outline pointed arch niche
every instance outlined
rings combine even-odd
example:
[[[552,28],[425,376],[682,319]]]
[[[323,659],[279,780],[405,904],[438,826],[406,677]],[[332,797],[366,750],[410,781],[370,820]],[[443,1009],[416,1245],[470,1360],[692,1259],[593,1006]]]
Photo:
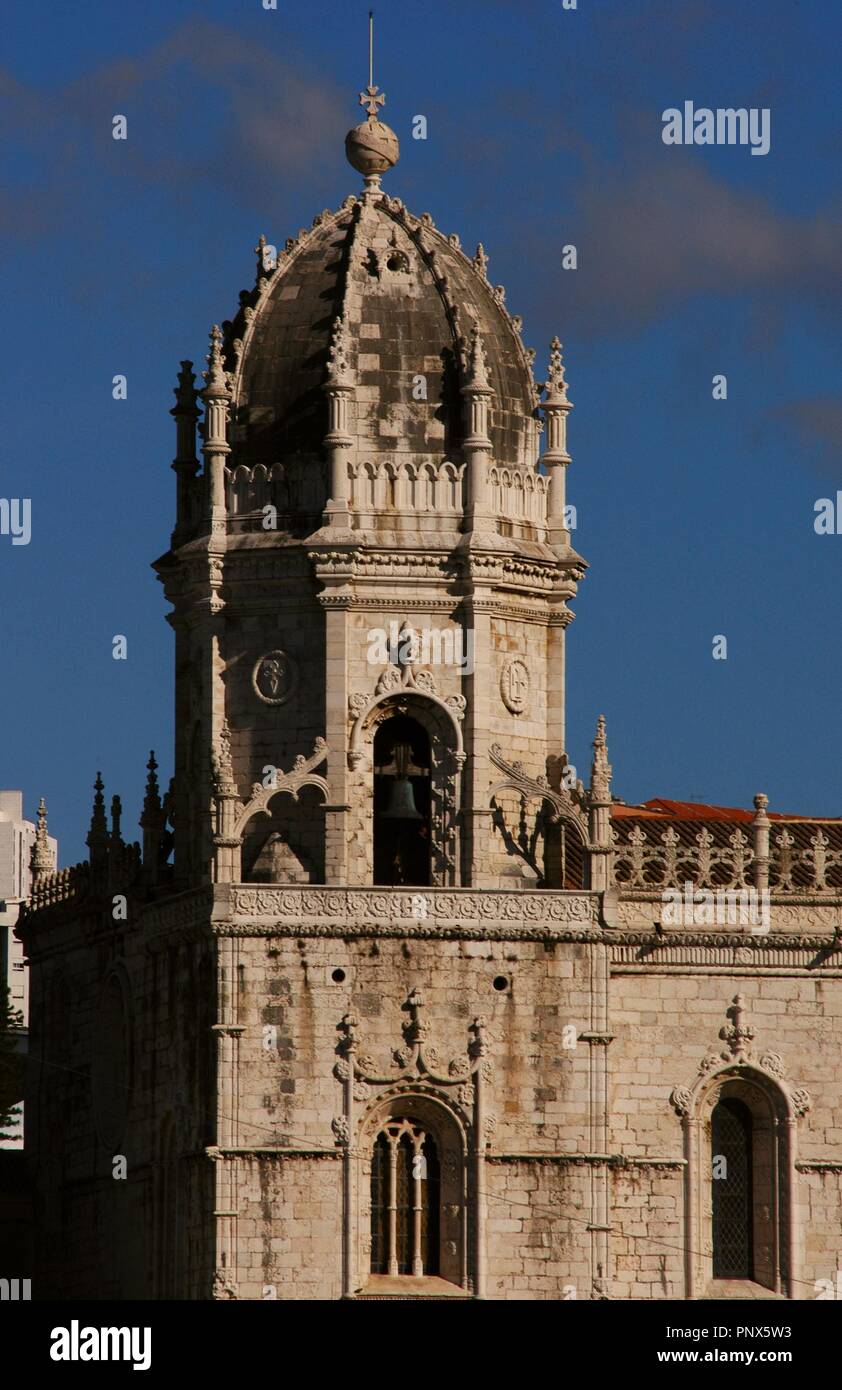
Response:
[[[713,1281],[746,1280],[789,1298],[798,1298],[800,1253],[796,1193],[797,1123],[810,1107],[809,1093],[803,1088],[793,1089],[786,1080],[782,1058],[772,1051],[753,1057],[754,1029],[747,1024],[743,996],[737,995],[727,1013],[731,1023],[719,1032],[726,1046],[721,1053],[704,1057],[693,1085],[675,1087],[669,1099],[682,1119],[685,1154],[685,1253],[686,1297],[704,1297]]]

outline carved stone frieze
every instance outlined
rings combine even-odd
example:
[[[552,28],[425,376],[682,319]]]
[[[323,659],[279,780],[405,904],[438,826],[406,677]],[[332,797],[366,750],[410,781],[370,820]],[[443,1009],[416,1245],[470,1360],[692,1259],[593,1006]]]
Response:
[[[285,919],[299,923],[306,919],[320,918],[347,923],[350,928],[354,923],[395,921],[405,924],[406,929],[422,928],[431,921],[481,924],[485,930],[501,922],[531,924],[598,924],[598,896],[587,892],[539,891],[494,891],[474,892],[469,889],[428,890],[423,893],[427,911],[427,918],[419,920],[416,890],[384,889],[294,888],[235,885],[230,889],[230,909],[233,917]]]

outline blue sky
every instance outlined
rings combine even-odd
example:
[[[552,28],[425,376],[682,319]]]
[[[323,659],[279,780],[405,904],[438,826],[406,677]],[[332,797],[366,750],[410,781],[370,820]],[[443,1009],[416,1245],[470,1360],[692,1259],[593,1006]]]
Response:
[[[551,335],[563,338],[571,397],[569,498],[578,508],[577,547],[590,562],[569,634],[568,751],[584,775],[596,714],[606,713],[616,792],[631,802],[657,795],[745,806],[762,789],[776,811],[840,815],[841,537],[814,534],[814,502],[842,488],[839,312],[842,263],[840,11],[823,0],[684,3],[580,0],[575,12],[552,0],[499,4],[489,0],[402,0],[377,7],[376,72],[403,154],[386,187],[471,246],[482,240],[543,373]],[[233,315],[239,289],[252,284],[257,234],[279,243],[359,186],[342,149],[367,72],[367,5],[206,0],[35,7],[13,0],[5,6],[0,98],[6,352],[2,497],[31,497],[33,536],[27,547],[0,536],[2,787],[22,787],[30,814],[44,793],[64,864],[82,858],[95,769],[124,800],[124,826],[133,838],[150,746],[170,777],[172,738],[172,635],[150,562],[166,549],[174,514],[172,391],[180,358],[203,359],[210,323]],[[665,147],[661,111],[683,104],[771,108],[771,153],[754,158],[746,147]],[[128,141],[111,140],[113,114],[128,116]],[[111,400],[113,374],[128,375],[128,400]],[[128,661],[111,659],[113,634],[128,636]],[[577,245],[578,270],[561,269],[561,247]],[[427,115],[428,140],[411,139],[411,118]],[[726,374],[729,399],[713,401],[711,379]],[[727,661],[712,660],[714,635],[728,637]]]

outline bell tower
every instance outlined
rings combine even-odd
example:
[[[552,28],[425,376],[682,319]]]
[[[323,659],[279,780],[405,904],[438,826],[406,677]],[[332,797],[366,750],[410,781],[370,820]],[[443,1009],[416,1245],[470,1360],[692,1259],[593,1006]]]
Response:
[[[381,189],[381,177],[398,162],[398,138],[379,118],[385,97],[371,81],[359,98],[367,116],[346,138],[347,159],[364,177],[364,188],[277,248],[260,237],[255,286],[241,293],[235,317],[212,329],[203,389],[197,390],[190,362],[183,362],[175,396],[177,513],[170,551],[156,565],[171,604],[176,638],[176,763],[172,797],[176,882],[185,888],[211,882],[478,887],[564,886],[572,859],[554,844],[564,820],[576,828],[581,883],[587,836],[584,793],[564,783],[564,640],[584,562],[571,546],[565,516],[567,389],[558,339],[552,343],[546,388],[533,379],[533,359],[480,244],[474,255]],[[541,807],[537,826],[523,828],[524,795]]]

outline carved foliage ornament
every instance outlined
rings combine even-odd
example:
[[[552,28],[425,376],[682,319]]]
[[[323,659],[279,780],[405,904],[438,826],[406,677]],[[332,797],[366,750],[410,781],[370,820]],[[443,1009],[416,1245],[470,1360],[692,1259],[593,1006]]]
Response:
[[[375,1058],[364,1052],[358,1052],[358,1019],[352,1014],[346,1014],[338,1026],[340,1037],[337,1047],[338,1059],[334,1067],[334,1074],[347,1090],[353,1077],[353,1098],[362,1102],[368,1101],[373,1088],[391,1087],[398,1083],[408,1083],[448,1098],[463,1111],[466,1121],[472,1115],[476,1103],[478,1085],[488,1083],[491,1074],[488,1056],[489,1039],[486,1019],[478,1016],[470,1027],[471,1038],[465,1054],[452,1059],[445,1071],[440,1064],[438,1050],[427,1042],[428,1025],[423,1015],[424,999],[420,991],[414,987],[402,1008],[409,1015],[403,1025],[404,1043],[392,1052],[391,1070],[379,1070]],[[333,1119],[332,1128],[336,1144],[351,1145],[352,1129],[348,1114]],[[491,1115],[485,1118],[485,1140],[490,1143],[496,1121]]]

